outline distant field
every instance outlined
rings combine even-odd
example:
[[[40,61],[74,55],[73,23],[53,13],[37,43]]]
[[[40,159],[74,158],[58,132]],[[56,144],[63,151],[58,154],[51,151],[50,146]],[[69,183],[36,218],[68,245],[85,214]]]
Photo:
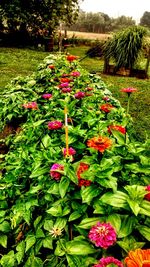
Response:
[[[102,40],[106,39],[112,36],[110,35],[112,34],[103,34],[95,33],[85,32],[71,31],[67,31],[67,35],[69,38],[74,37],[74,36],[78,38],[88,39],[95,40],[93,39],[97,40],[95,39]]]

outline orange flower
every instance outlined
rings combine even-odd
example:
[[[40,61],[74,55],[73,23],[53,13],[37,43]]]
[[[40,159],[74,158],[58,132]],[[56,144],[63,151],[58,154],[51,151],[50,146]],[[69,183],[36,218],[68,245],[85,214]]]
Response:
[[[89,169],[89,165],[85,163],[81,162],[77,170],[78,184],[78,186],[81,186],[79,187],[84,186],[90,186],[91,182],[90,180],[82,179],[82,178],[81,174],[85,171]]]
[[[100,108],[100,110],[101,110],[107,113],[111,112],[111,111],[114,107],[114,106],[108,103],[104,103],[106,104],[102,104]]]
[[[68,61],[71,62],[77,59],[79,57],[72,55],[68,55],[67,58]]]
[[[128,253],[128,257],[126,257],[124,261],[125,261],[127,267],[150,267],[150,249],[145,250],[139,249],[134,250],[136,251],[131,251]]]
[[[103,137],[99,136],[100,137],[94,137],[87,141],[87,146],[95,149],[101,152],[102,153],[112,145],[112,141],[108,138],[107,137]]]

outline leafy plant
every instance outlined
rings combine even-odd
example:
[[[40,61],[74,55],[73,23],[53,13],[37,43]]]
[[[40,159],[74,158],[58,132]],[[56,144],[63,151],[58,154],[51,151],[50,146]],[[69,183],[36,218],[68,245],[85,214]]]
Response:
[[[150,173],[148,152],[149,140],[141,144],[134,140],[129,132],[132,127],[131,118],[112,95],[100,77],[89,73],[81,68],[74,56],[59,55],[49,55],[39,67],[30,77],[13,79],[7,88],[7,92],[1,95],[0,104],[0,112],[1,130],[5,130],[6,125],[11,125],[13,131],[3,141],[8,146],[8,154],[2,154],[0,190],[0,262],[1,266],[35,266],[39,267],[58,266],[62,267],[69,266],[73,267],[92,266],[103,256],[115,256],[121,261],[129,250],[149,246],[149,224],[150,208],[147,196],[147,186],[150,182]],[[102,227],[110,229],[113,234],[113,244],[106,246],[96,246],[90,237],[94,227]],[[111,125],[123,126],[126,130],[126,135],[115,128],[110,133],[107,128]],[[68,112],[67,118],[63,110],[67,108]],[[68,129],[68,140],[66,136],[66,129]],[[67,143],[70,149],[67,154]],[[63,88],[70,88],[67,92]],[[14,135],[14,124],[16,133]]]

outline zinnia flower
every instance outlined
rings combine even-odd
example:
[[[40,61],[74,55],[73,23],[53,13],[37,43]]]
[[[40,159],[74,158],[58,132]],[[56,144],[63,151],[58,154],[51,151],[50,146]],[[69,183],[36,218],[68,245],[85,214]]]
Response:
[[[103,99],[105,101],[110,101],[110,98],[108,96],[104,96]]]
[[[65,83],[68,82],[69,84],[70,80],[69,78],[61,78],[60,81],[61,83]]]
[[[53,236],[51,237],[55,237],[55,238],[62,235],[62,233],[63,229],[55,227],[53,227],[52,230],[48,231],[51,233],[49,234]]]
[[[113,257],[105,257],[107,258],[102,258],[100,259],[98,264],[97,264],[92,267],[105,267],[110,264],[112,263],[118,266],[119,267],[123,267],[123,266],[122,262],[117,259],[116,259]]]
[[[75,77],[79,77],[80,76],[80,72],[76,71],[75,71],[71,73],[71,76]]]
[[[141,249],[137,249],[134,251],[130,251],[124,261],[125,261],[127,267],[149,267],[150,265],[150,249],[143,250]]]
[[[124,88],[122,89],[121,90],[121,91],[126,93],[131,94],[132,92],[136,92],[138,90],[135,88]]]
[[[60,121],[56,121],[58,120],[54,121],[48,122],[48,129],[50,130],[54,130],[61,129],[63,125],[64,124]]]
[[[76,150],[71,147],[67,149],[69,150],[68,151],[69,155],[73,155],[72,156],[76,154]],[[66,156],[67,150],[65,147],[63,150],[63,155]]]
[[[109,138],[105,137],[98,136],[100,137],[94,137],[87,141],[87,146],[95,149],[102,153],[107,149],[111,147],[112,143],[112,142]]]
[[[80,99],[85,97],[85,92],[80,91],[78,92],[73,96],[77,99]]]
[[[78,183],[78,187],[79,185],[80,187],[83,186],[90,186],[91,182],[90,180],[82,179],[81,175],[84,171],[88,170],[89,166],[88,164],[81,162],[77,170]]]
[[[42,98],[46,99],[50,99],[52,96],[52,94],[46,93],[42,95]]]
[[[108,126],[108,131],[110,135],[112,132],[112,130],[116,130],[122,133],[123,134],[127,133],[126,132],[126,128],[122,126],[118,125],[112,125]]]
[[[149,184],[148,186],[146,186],[145,190],[148,191],[149,191],[149,193],[147,193],[144,197],[144,199],[147,199],[145,200],[150,201],[150,186]]]
[[[107,113],[111,112],[111,111],[114,107],[114,106],[108,103],[104,104],[102,104],[100,108],[100,110],[101,110]]]
[[[94,89],[92,87],[91,87],[84,88],[88,91],[92,91]]]
[[[30,102],[28,103],[22,105],[22,106],[27,109],[31,109],[36,110],[38,109],[38,106],[36,102]]]
[[[69,83],[67,82],[63,82],[65,83],[61,83],[59,86],[59,88],[69,87]]]
[[[67,93],[71,92],[71,88],[69,87],[64,87],[62,90],[63,93]]]
[[[60,179],[62,175],[62,171],[64,170],[64,166],[60,164],[56,163],[54,164],[53,164],[50,170],[50,176],[56,180],[60,180]]]
[[[100,247],[106,249],[110,246],[114,244],[116,241],[116,232],[115,230],[110,223],[102,223],[98,222],[95,226],[92,227],[90,231],[88,236],[91,241],[96,245],[94,246]]]
[[[68,55],[66,59],[70,62],[71,62],[77,59],[79,57],[72,55]]]
[[[53,65],[49,65],[48,68],[53,69],[55,69],[55,66]]]

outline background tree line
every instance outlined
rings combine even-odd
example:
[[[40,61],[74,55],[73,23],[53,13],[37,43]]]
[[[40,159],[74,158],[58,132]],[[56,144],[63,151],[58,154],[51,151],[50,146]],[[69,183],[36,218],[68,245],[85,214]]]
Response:
[[[123,15],[117,18],[110,18],[107,14],[100,12],[95,13],[89,12],[87,13],[83,11],[80,11],[76,23],[75,23],[68,28],[69,30],[85,32],[101,33],[105,33],[117,31],[130,26],[135,26],[136,22],[132,17],[128,17]],[[150,12],[146,11],[145,11],[143,15],[140,19],[140,21],[139,25],[144,26],[150,28]]]

